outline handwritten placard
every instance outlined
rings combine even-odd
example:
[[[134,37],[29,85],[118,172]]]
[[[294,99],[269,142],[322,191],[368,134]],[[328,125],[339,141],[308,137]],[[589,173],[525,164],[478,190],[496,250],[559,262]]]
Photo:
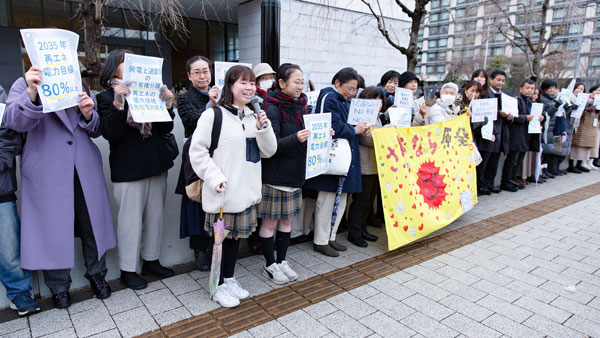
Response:
[[[519,115],[518,110],[518,100],[515,98],[508,95],[504,93],[501,94],[502,106],[502,111],[506,113],[515,117]]]
[[[562,103],[557,110],[555,114],[558,117],[562,117],[564,114],[564,104],[569,103],[570,103],[570,99],[572,91],[566,88],[562,88],[559,97],[559,99]]]
[[[234,66],[239,65],[245,66],[251,69],[252,69],[252,65],[248,63],[223,62],[218,61],[214,63],[215,71],[215,85],[220,89],[222,89],[225,85],[226,81],[225,80],[225,76],[227,72],[230,68]]]
[[[574,118],[581,118],[582,115],[586,107],[590,94],[588,93],[582,93],[578,94],[576,99],[576,103],[578,107],[576,110],[571,113],[571,117]]]
[[[485,121],[485,117],[487,117],[489,121],[493,121],[497,119],[498,104],[498,100],[495,98],[490,98],[488,99],[477,99],[472,101],[471,104],[472,122],[481,122]]]
[[[528,133],[531,134],[540,134],[541,132],[541,123],[538,118],[542,115],[543,111],[543,104],[541,103],[532,103],[531,112],[530,114],[533,115],[533,120],[529,121],[528,128]]]
[[[163,84],[162,77],[162,69],[163,59],[154,57],[144,56],[126,53],[124,56],[123,81],[131,83],[131,95],[127,95],[127,101],[133,120],[138,123],[153,122],[161,122],[172,121],[164,102],[159,98],[160,88]]]
[[[42,82],[38,87],[38,93],[42,103],[44,114],[72,107],[78,105],[79,95],[82,90],[82,85],[77,50],[79,35],[70,31],[59,29],[41,28],[43,29],[21,29],[20,32],[32,65],[42,69]]]
[[[413,92],[410,90],[402,88],[397,88],[395,92],[394,102],[393,106],[395,107],[402,108],[407,108],[411,109],[415,106]]]
[[[365,122],[370,125],[374,125],[377,121],[377,117],[379,113],[382,102],[380,99],[352,99],[351,104],[349,109],[348,122],[351,125],[356,125],[360,123]]]
[[[331,143],[331,113],[325,113],[321,114],[311,114],[303,116],[306,128],[310,130],[311,134],[307,142],[307,154],[305,174],[307,179],[320,175],[326,172],[328,168],[329,158]]]
[[[600,94],[596,94],[598,95],[594,95],[594,105],[596,108],[596,110],[600,110]]]
[[[412,109],[408,108],[400,107],[391,107],[387,110],[389,115],[390,123],[400,128],[404,128],[411,127]]]

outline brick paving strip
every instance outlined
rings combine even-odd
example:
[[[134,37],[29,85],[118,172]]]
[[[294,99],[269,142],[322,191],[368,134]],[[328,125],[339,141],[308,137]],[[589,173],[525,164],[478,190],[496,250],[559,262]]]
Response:
[[[211,311],[139,336],[143,338],[174,337],[226,337],[257,326],[363,285],[453,250],[493,235],[507,229],[600,194],[600,183],[595,183],[581,188],[518,208],[431,238],[420,241],[366,260],[277,289],[242,301],[237,308],[219,308]]]

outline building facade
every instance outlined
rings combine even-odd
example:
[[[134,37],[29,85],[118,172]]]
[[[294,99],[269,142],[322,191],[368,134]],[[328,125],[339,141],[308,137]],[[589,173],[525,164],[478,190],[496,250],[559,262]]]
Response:
[[[528,35],[535,39],[540,35],[534,29],[540,27],[542,19],[542,0],[481,0],[477,1],[457,0],[432,0],[427,6],[429,14],[423,22],[423,27],[419,33],[419,43],[422,50],[420,62],[416,70],[429,84],[439,84],[450,74],[457,74],[465,80],[475,68],[483,68],[499,55],[509,60],[522,64],[526,62],[524,51],[515,47],[507,37],[515,37],[514,30],[510,29],[508,18],[520,30],[525,32],[529,29]],[[572,77],[579,51],[578,77],[596,79],[600,76],[600,5],[597,0],[550,0],[550,7],[546,14],[546,38],[553,32],[559,33],[550,43],[544,63],[543,75],[565,79]],[[503,32],[497,31],[500,25]]]

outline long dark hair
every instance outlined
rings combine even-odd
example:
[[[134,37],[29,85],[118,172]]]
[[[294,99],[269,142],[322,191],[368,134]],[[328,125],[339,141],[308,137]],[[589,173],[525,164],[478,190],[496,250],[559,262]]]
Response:
[[[225,76],[225,84],[223,88],[221,97],[217,103],[219,106],[232,107],[234,102],[233,93],[231,89],[234,83],[240,79],[247,80],[252,82],[256,82],[256,78],[252,70],[245,66],[237,65],[230,68],[227,72]],[[237,107],[241,109],[244,107]]]
[[[107,58],[105,63],[99,75],[100,85],[107,90],[112,88],[110,83],[113,78],[116,71],[120,64],[124,62],[124,55],[127,53],[134,54],[132,51],[124,49],[116,49],[111,51]]]
[[[489,78],[487,73],[485,69],[476,69],[472,74],[470,81],[473,81],[477,76],[482,75],[484,76],[486,80],[484,85],[481,85],[480,96],[481,97],[486,97],[488,96],[489,88]]]
[[[468,106],[471,102],[472,100],[469,99],[466,94],[466,91],[472,87],[476,87],[476,91],[479,93],[479,97],[481,97],[482,89],[482,85],[477,81],[473,80],[468,82],[467,82],[464,88],[462,93],[461,104],[463,108]]]
[[[288,81],[291,75],[295,70],[299,70],[301,73],[302,71],[299,65],[289,63],[285,63],[280,65],[277,69],[274,84],[273,82],[272,90],[280,90],[281,92],[281,88],[279,84],[279,80],[283,80],[284,82]]]
[[[361,91],[359,98],[364,99],[380,99],[382,102],[382,106],[381,111],[386,111],[388,107],[387,106],[385,97],[385,93],[383,89],[383,88],[375,86],[370,86]]]

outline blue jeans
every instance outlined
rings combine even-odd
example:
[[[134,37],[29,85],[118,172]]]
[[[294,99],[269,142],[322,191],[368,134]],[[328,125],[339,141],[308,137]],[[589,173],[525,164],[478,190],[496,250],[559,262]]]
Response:
[[[29,271],[22,269],[20,265],[20,223],[15,200],[8,202],[0,203],[0,280],[7,290],[7,296],[11,301],[17,293],[31,290],[30,281],[30,275]]]

